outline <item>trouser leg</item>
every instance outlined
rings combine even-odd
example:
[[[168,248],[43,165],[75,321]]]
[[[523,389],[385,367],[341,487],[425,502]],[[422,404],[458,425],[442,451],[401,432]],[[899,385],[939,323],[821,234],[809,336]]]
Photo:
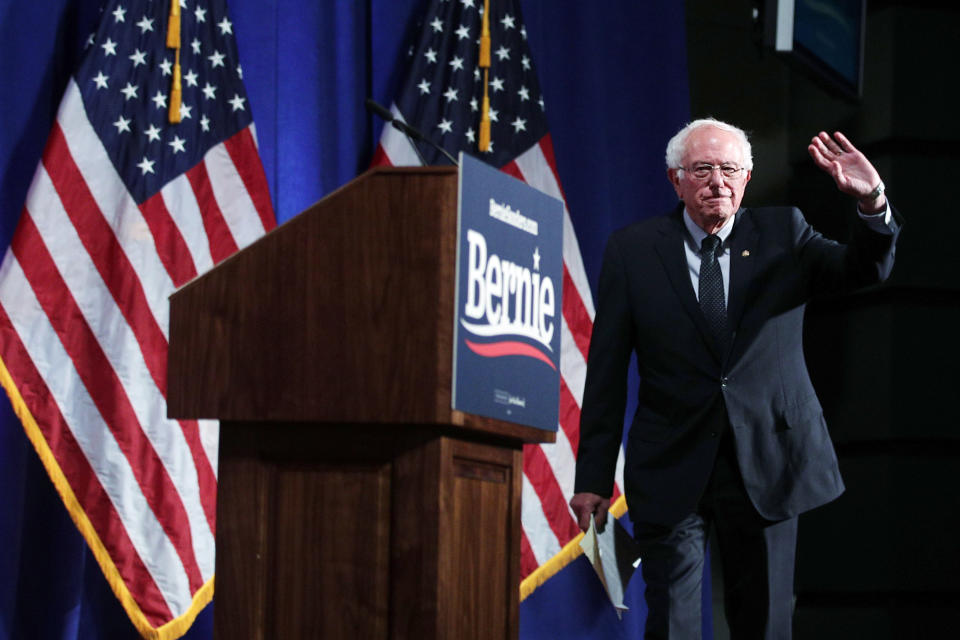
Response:
[[[699,514],[692,514],[673,527],[644,523],[634,523],[635,538],[639,544],[641,556],[641,570],[646,586],[645,596],[648,609],[645,636],[646,640],[698,640],[701,636],[701,594],[705,539],[705,522]]]
[[[774,522],[764,519],[757,513],[745,491],[731,440],[722,444],[708,493],[709,501],[705,504],[713,522],[723,567],[725,612],[733,640],[790,640],[792,625],[794,572],[797,526],[797,518]]]

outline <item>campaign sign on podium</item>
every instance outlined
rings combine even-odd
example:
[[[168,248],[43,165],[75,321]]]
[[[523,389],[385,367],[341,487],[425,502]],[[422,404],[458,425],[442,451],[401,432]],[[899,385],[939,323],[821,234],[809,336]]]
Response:
[[[553,431],[558,425],[561,315],[563,271],[563,203],[465,154],[461,154],[459,181],[456,306],[454,317],[453,409]]]

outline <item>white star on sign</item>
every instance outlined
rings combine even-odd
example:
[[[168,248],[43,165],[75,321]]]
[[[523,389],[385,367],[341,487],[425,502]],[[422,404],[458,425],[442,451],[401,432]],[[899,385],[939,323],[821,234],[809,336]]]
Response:
[[[97,76],[93,78],[93,80],[97,86],[97,89],[108,88],[107,77],[100,71]]]
[[[246,99],[236,94],[229,102],[233,109],[233,111],[240,111],[244,110],[243,104]]]
[[[148,141],[155,141],[160,139],[160,132],[162,131],[153,124],[149,125],[151,126],[143,133],[148,136]]]
[[[541,257],[539,253],[538,247],[536,247],[533,255],[534,265],[534,270],[539,271],[539,265]]]
[[[184,148],[185,139],[180,138],[179,136],[175,136],[173,140],[167,144],[173,149],[174,155],[179,152],[185,152],[185,146]]]
[[[216,51],[211,55],[207,57],[211,62],[213,69],[219,66],[223,67],[224,63],[223,61],[226,56],[218,51]]]
[[[117,128],[117,134],[121,133],[125,131],[130,132],[129,123],[130,125],[131,120],[127,119],[126,120],[121,114],[116,121],[112,124]]]
[[[154,166],[154,161],[150,161],[145,156],[142,161],[136,165],[142,171],[142,175],[146,175],[148,173],[154,173],[153,164]]]

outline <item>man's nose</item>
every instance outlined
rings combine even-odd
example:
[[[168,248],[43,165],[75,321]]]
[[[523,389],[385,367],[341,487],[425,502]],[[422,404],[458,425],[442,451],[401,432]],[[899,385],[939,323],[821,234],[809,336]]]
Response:
[[[708,182],[709,185],[719,187],[723,186],[724,181],[722,173],[719,166],[715,166],[711,168],[709,177]]]

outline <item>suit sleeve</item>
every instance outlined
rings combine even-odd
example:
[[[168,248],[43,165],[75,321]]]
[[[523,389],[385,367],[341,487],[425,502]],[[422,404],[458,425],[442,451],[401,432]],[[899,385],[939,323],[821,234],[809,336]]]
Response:
[[[826,293],[843,293],[883,282],[891,273],[895,255],[895,246],[900,232],[902,220],[898,213],[888,201],[892,213],[888,233],[877,233],[861,220],[856,221],[853,237],[848,244],[841,244],[825,238],[811,227],[803,218],[799,210],[793,209],[792,226],[797,256],[807,276],[810,295]]]
[[[625,266],[617,241],[618,236],[614,234],[608,242],[605,252],[599,281],[597,310],[588,355],[588,365],[581,413],[580,432],[576,469],[575,492],[591,492],[606,497],[612,495],[616,463],[622,438],[627,388],[627,372],[632,346],[633,328]]]

